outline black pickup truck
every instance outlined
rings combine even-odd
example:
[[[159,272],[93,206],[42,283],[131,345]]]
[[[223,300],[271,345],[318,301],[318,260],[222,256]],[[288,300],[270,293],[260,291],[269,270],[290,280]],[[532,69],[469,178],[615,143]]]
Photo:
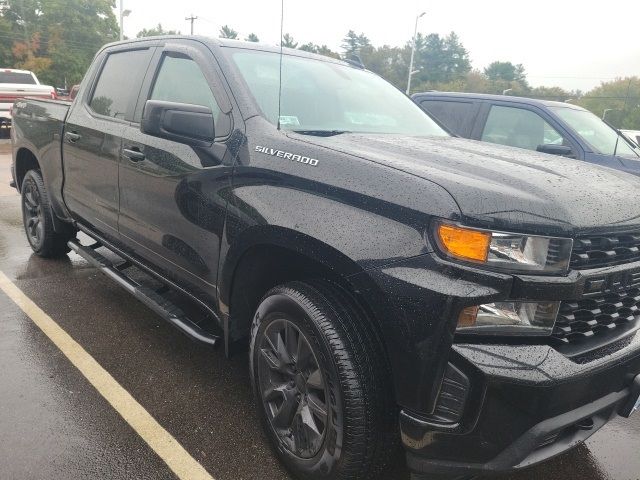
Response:
[[[640,386],[640,208],[636,199],[640,180],[635,176],[544,154],[452,137],[407,97],[359,64],[254,44],[194,37],[163,37],[109,44],[97,54],[73,103],[25,99],[14,104],[13,179],[21,194],[26,234],[35,254],[52,258],[74,250],[190,337],[234,351],[248,348],[258,413],[276,454],[299,479],[388,479],[387,471],[402,444],[413,478],[453,478],[521,469],[561,453],[585,440],[616,415],[628,416],[637,408]]]

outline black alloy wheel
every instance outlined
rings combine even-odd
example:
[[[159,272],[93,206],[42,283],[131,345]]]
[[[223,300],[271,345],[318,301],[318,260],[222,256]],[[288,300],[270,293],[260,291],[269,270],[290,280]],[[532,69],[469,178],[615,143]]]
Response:
[[[287,319],[274,319],[262,333],[260,340],[260,352],[258,368],[258,375],[262,399],[269,423],[285,446],[296,456],[306,459],[314,457],[321,449],[327,428],[328,418],[327,400],[328,396],[327,384],[314,351],[306,337],[296,325]]]
[[[57,231],[54,227],[55,214],[52,209],[47,191],[40,171],[34,169],[27,172],[20,183],[23,219],[26,236],[33,251],[39,256],[47,258],[54,258],[63,256],[70,251],[67,242],[76,236],[77,230],[70,224],[58,220]]]
[[[45,224],[40,192],[34,178],[30,176],[25,178],[23,184],[22,193],[23,203],[22,201],[24,224],[26,233],[29,242],[33,249],[37,251],[41,249],[44,242],[44,232]]]
[[[399,457],[398,410],[394,400],[388,361],[379,336],[371,321],[349,293],[331,282],[313,279],[306,282],[296,281],[274,287],[264,296],[257,307],[251,327],[250,371],[259,417],[275,453],[296,478],[308,480],[364,480],[387,479],[393,459]]]

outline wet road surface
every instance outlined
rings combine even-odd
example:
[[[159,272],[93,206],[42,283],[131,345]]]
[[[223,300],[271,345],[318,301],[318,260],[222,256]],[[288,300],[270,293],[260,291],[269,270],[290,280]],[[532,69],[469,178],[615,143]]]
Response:
[[[221,351],[191,342],[73,253],[66,260],[43,260],[32,255],[22,229],[18,193],[8,187],[10,158],[5,140],[0,142],[0,270],[84,348],[104,368],[217,480],[254,479],[274,480],[290,478],[273,457],[257,422],[248,379],[248,362],[244,354],[227,361]],[[0,294],[0,479],[170,479],[176,477],[165,464],[22,311],[4,293]],[[541,479],[593,479],[636,480],[640,478],[640,413],[630,420],[618,419],[594,435],[586,444],[542,465],[513,476],[499,477],[512,480]],[[400,464],[392,480],[405,480],[408,476]]]

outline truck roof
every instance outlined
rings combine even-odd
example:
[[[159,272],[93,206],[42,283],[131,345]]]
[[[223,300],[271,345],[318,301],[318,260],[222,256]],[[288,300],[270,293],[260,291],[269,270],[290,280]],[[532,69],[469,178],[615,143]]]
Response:
[[[474,93],[452,92],[429,91],[427,92],[416,93],[412,95],[412,98],[423,97],[454,97],[481,100],[490,100],[524,104],[548,107],[556,107],[569,108],[579,110],[584,110],[583,108],[576,105],[564,102],[555,101],[531,98],[514,96]]]
[[[279,53],[281,50],[280,46],[256,42],[252,42],[232,39],[218,38],[196,35],[192,36],[188,35],[163,35],[157,36],[145,37],[109,43],[102,48],[104,49],[119,45],[123,45],[148,41],[169,40],[196,40],[200,42],[218,47],[238,48]],[[308,58],[354,67],[351,63],[335,58],[309,52],[303,50],[284,47],[281,51],[286,55],[290,55]]]

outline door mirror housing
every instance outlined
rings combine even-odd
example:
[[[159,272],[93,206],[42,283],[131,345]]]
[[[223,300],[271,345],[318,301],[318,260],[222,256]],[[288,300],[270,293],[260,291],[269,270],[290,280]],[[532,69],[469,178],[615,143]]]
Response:
[[[571,147],[565,145],[545,144],[541,144],[535,149],[539,152],[555,155],[568,157],[575,158],[574,154]]]
[[[155,100],[147,100],[145,106],[140,128],[143,133],[192,146],[210,147],[215,138],[215,132],[213,115],[210,108],[197,105]]]

